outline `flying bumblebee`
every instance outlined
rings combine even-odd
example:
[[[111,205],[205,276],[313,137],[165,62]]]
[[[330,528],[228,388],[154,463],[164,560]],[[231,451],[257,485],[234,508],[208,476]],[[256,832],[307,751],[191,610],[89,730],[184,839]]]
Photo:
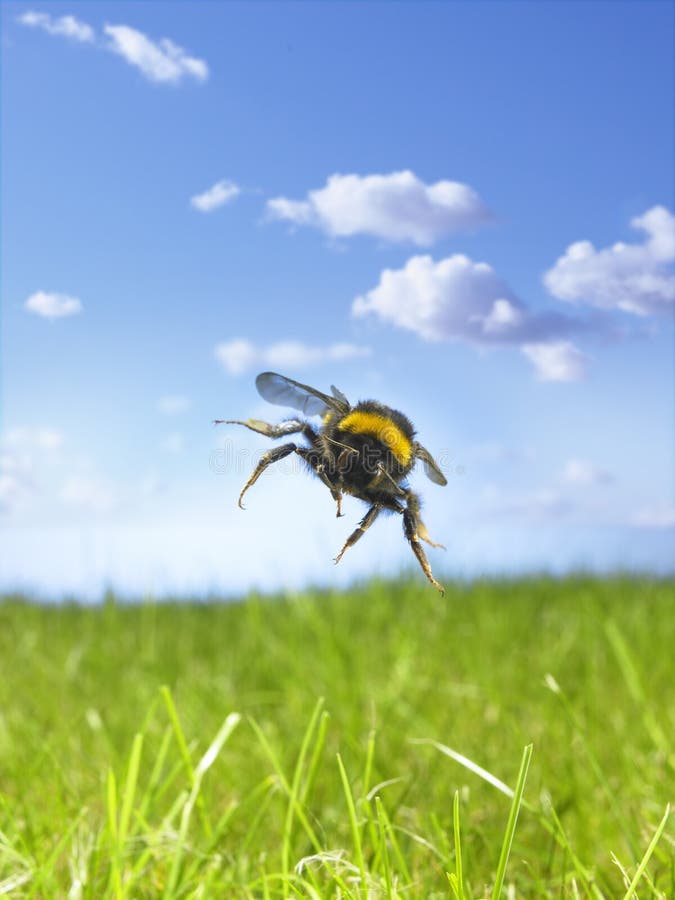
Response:
[[[361,401],[352,407],[343,392],[332,386],[330,395],[276,373],[264,372],[256,377],[256,387],[261,396],[270,403],[292,408],[307,416],[322,416],[320,429],[297,417],[274,425],[257,419],[239,420],[215,420],[215,424],[237,424],[274,439],[299,433],[310,446],[299,446],[293,442],[285,443],[263,454],[239,496],[238,505],[243,509],[242,498],[267,467],[293,453],[297,453],[329,490],[337,506],[337,516],[341,516],[342,494],[348,494],[369,504],[369,508],[356,529],[350,534],[335,560],[337,564],[347,549],[356,543],[383,510],[401,514],[405,536],[429,582],[443,594],[445,589],[434,578],[420,539],[434,547],[444,547],[431,540],[420,516],[420,499],[408,486],[405,480],[417,461],[421,461],[430,480],[439,485],[446,485],[447,481],[431,454],[414,439],[415,431],[409,419],[400,412],[372,400]]]

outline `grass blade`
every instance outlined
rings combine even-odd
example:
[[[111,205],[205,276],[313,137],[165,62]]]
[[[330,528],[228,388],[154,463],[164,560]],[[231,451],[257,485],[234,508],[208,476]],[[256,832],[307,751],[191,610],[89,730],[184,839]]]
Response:
[[[512,801],[500,856],[494,888],[492,894],[492,900],[496,900],[500,897],[512,844],[530,762],[534,746],[530,744],[524,748],[522,760]]]
[[[379,841],[381,849],[381,854],[384,872],[386,895],[387,900],[389,900],[393,897],[392,890],[391,869],[387,844],[387,838],[381,800],[379,796],[375,796],[375,800],[376,812],[378,824]]]
[[[459,792],[457,789],[454,794],[453,805],[453,824],[455,851],[455,884],[453,885],[456,895],[457,900],[465,900],[465,896],[463,886],[463,873],[460,826],[459,807]]]
[[[340,754],[338,752],[337,761],[344,792],[347,804],[348,812],[358,866],[361,877],[361,887],[362,891],[367,891],[367,885],[365,864],[362,845],[361,834],[357,819],[355,805],[353,796],[345,768]]]
[[[650,858],[656,847],[662,835],[668,820],[670,813],[670,805],[668,804],[663,817],[647,849],[625,894],[623,900],[628,900],[635,895],[635,890],[638,883],[644,874]]]

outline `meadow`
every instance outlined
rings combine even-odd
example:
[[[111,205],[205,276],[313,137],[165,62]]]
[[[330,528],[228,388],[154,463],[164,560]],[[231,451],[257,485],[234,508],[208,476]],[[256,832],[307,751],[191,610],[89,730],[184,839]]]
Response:
[[[547,577],[448,584],[444,598],[419,580],[366,583],[344,593],[313,592],[219,602],[218,598],[125,602],[109,594],[99,605],[43,604],[18,596],[0,598],[0,893],[17,898],[454,898],[671,898],[675,896],[675,817],[667,812],[675,797],[675,581],[633,577],[592,578],[580,575],[557,580]]]

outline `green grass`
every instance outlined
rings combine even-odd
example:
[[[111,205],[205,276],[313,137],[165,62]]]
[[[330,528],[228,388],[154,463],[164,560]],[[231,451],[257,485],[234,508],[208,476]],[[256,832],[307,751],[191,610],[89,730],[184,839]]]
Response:
[[[123,604],[110,597],[101,606],[44,606],[13,597],[0,601],[0,895],[36,898],[392,898],[675,897],[675,817],[667,814],[675,795],[675,582],[642,578],[485,581],[450,587],[443,599],[422,582],[371,583],[350,591],[248,599],[236,605],[197,601]]]

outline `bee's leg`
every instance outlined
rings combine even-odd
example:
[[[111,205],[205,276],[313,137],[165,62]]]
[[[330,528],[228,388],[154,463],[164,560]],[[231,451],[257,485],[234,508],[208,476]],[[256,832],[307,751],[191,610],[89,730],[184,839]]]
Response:
[[[309,450],[305,448],[297,448],[296,452],[303,458],[329,490],[333,499],[337,505],[337,518],[342,516],[341,508],[342,494],[338,487],[329,479],[325,465],[315,451]]]
[[[424,526],[421,522],[419,497],[410,490],[406,495],[407,507],[403,513],[403,522],[405,535],[423,571],[430,582],[441,594],[445,593],[443,586],[437,582],[433,576],[428,560],[420,543],[420,537],[424,540],[428,540],[428,535]]]
[[[282,459],[297,450],[297,446],[293,443],[289,443],[274,448],[264,453],[261,457],[256,467],[241,492],[238,500],[238,504],[241,509],[244,509],[242,502],[244,494],[254,484],[265,469],[270,465]]]
[[[419,538],[427,543],[433,547],[445,550],[447,549],[443,544],[435,542],[429,538],[427,529],[422,520],[418,518],[417,526],[417,530]]]
[[[271,438],[277,438],[292,434],[301,433],[311,441],[316,440],[316,433],[312,426],[307,423],[300,420],[290,420],[282,422],[278,424],[272,424],[259,420],[253,419],[249,419],[245,421],[239,420],[214,420],[214,424],[239,424],[255,432]]]
[[[347,549],[355,544],[375,520],[381,510],[381,506],[377,505],[373,505],[369,509],[357,527],[347,539],[344,545],[334,561],[336,565],[340,560]]]

